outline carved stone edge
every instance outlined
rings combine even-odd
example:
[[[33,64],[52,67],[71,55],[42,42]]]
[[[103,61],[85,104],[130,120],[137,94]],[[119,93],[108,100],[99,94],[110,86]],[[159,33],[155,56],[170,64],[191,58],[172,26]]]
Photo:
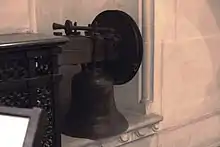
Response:
[[[133,125],[128,131],[120,135],[106,139],[100,140],[92,141],[85,143],[83,139],[74,139],[78,141],[76,142],[81,142],[79,146],[78,144],[78,147],[115,147],[120,146],[131,143],[138,140],[149,137],[154,135],[158,132],[159,128],[159,124],[163,119],[163,117],[159,115],[154,114],[149,116],[144,117],[148,120],[142,122],[139,124],[138,125],[134,124]],[[73,143],[63,147],[72,147],[76,146],[75,141],[71,142]]]
[[[129,132],[126,133],[126,137],[124,137],[125,134],[120,135],[118,138],[118,142],[115,143],[111,142],[106,143],[102,144],[103,147],[108,146],[116,147],[119,146],[131,143],[138,140],[152,136],[156,134],[159,129],[159,123],[155,124],[154,124],[146,126],[142,128],[136,129],[138,130],[133,130]],[[127,138],[123,140],[122,138]]]
[[[159,128],[159,124],[161,120],[162,122],[163,117],[158,115],[153,115],[154,116],[159,118],[157,119],[156,119],[150,123],[147,123],[147,120],[145,125],[143,122],[143,125],[136,128],[135,127],[131,130],[129,130],[126,132],[120,135],[109,139],[103,140],[98,141],[100,145],[98,146],[101,147],[115,147],[120,146],[131,143],[138,140],[149,137],[154,135],[158,132]],[[99,147],[97,146],[82,146],[85,147]]]

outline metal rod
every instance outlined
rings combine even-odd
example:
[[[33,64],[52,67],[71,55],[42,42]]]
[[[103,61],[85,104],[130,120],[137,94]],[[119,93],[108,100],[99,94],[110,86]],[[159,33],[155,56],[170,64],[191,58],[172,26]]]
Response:
[[[98,27],[97,27],[94,29],[93,27],[85,26],[71,26],[70,29],[73,30],[78,30],[93,31],[104,31],[115,32],[115,30],[110,28]],[[55,23],[53,23],[53,30],[64,29],[66,29],[66,26],[64,25],[59,24]]]

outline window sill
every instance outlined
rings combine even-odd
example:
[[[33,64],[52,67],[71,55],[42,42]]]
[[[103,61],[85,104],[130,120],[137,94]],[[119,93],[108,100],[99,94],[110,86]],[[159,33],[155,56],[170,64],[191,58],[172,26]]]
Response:
[[[162,122],[163,117],[159,115],[155,114],[151,114],[144,116],[139,114],[135,114],[130,112],[124,112],[123,114],[127,119],[129,123],[129,127],[127,131],[124,133],[120,135],[105,139],[97,140],[93,140],[83,139],[68,137],[69,136],[62,135],[62,147],[94,147],[109,146],[113,147],[120,146],[125,144],[130,143],[134,141],[154,135],[157,131],[158,128],[156,126],[161,120]]]

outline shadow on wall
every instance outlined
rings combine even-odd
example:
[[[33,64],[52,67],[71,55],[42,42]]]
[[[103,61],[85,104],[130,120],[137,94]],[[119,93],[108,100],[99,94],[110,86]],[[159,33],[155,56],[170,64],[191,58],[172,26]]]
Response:
[[[218,0],[206,0],[206,7],[204,4],[204,7],[208,8],[210,15],[209,17],[212,18],[211,21],[206,22],[206,26],[210,28],[214,28],[215,33],[211,34],[211,37],[207,36],[207,32],[205,32],[205,34],[207,37],[207,39],[205,39],[205,42],[207,46],[207,49],[209,53],[210,57],[210,61],[212,65],[212,70],[213,76],[212,80],[209,85],[207,91],[207,101],[206,99],[207,104],[211,104],[208,106],[213,109],[211,110],[216,110],[220,108],[219,106],[220,102],[220,48],[219,50],[220,44],[220,1]],[[204,19],[204,16],[200,16],[201,23],[203,23],[207,20],[202,20],[203,17]],[[203,33],[202,29],[201,32],[202,33]]]

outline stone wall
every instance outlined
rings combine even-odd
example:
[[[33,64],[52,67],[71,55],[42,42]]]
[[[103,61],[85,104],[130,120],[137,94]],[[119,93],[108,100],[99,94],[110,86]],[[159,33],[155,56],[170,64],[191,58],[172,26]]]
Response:
[[[25,32],[30,31],[29,12],[29,5],[28,0],[1,0],[0,9],[0,34],[10,33]]]
[[[219,48],[220,44],[220,1],[216,0],[155,0],[155,86],[155,101],[152,107],[152,111],[157,112],[164,116],[164,119],[160,126],[162,131],[159,135],[159,147],[204,147],[217,141],[220,141],[220,132],[218,128],[220,127],[220,119],[219,115],[220,105],[220,73],[220,60],[219,56],[220,52]]]

